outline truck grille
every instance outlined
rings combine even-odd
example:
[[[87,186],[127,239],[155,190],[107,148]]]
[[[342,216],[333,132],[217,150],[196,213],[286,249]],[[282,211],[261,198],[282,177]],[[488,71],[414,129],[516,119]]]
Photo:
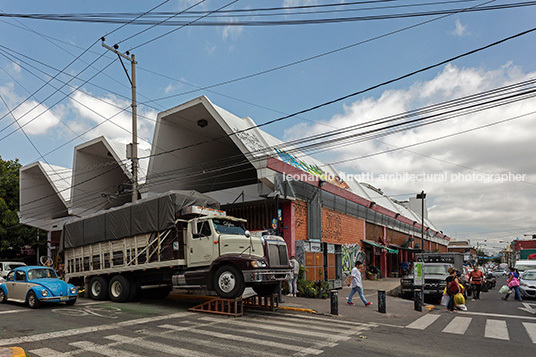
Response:
[[[289,267],[289,261],[288,257],[287,248],[285,244],[281,244],[269,242],[268,245],[268,256],[271,267]]]

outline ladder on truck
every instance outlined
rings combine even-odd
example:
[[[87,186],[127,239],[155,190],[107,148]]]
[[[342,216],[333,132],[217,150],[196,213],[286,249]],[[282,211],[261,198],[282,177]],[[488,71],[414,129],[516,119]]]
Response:
[[[216,314],[233,316],[236,317],[243,316],[245,308],[270,311],[275,311],[279,306],[276,293],[275,295],[263,296],[255,295],[245,298],[240,297],[233,299],[228,299],[215,297],[215,298],[188,309],[188,311],[201,312]]]

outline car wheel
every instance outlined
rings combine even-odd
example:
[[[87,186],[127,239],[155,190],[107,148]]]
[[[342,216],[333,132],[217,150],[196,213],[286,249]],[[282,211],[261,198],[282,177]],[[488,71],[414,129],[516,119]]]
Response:
[[[4,291],[2,290],[4,289],[0,289],[0,303],[4,303],[7,299],[7,298]]]
[[[105,300],[109,298],[108,289],[108,284],[107,280],[101,277],[95,277],[91,279],[89,289],[89,295],[91,299],[96,300]]]
[[[36,295],[33,291],[30,291],[28,294],[27,300],[29,307],[35,309],[39,308],[40,304],[40,302]]]
[[[66,305],[70,306],[75,304],[77,300],[76,298],[71,300],[66,301]]]
[[[109,294],[112,301],[117,302],[123,302],[127,301],[130,295],[130,283],[128,279],[122,275],[115,275],[111,280],[109,286]]]
[[[214,276],[214,288],[216,292],[220,297],[225,298],[235,298],[241,296],[245,288],[243,280],[243,276],[241,272],[235,267],[231,265],[225,265],[218,268]]]

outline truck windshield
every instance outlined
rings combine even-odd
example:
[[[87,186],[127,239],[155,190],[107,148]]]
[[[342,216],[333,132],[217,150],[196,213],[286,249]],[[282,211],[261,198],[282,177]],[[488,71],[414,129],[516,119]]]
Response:
[[[428,274],[448,275],[449,275],[448,271],[449,265],[429,265],[425,264],[424,267],[424,271],[425,275]]]
[[[215,230],[218,234],[245,235],[245,230],[243,226],[242,227],[242,222],[224,219],[214,219],[213,222]]]

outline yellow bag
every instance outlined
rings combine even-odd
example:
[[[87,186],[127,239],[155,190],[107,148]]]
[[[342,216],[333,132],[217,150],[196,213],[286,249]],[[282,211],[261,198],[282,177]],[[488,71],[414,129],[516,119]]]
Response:
[[[463,294],[461,293],[457,293],[454,297],[455,306],[456,305],[463,305],[465,304],[465,300]]]

